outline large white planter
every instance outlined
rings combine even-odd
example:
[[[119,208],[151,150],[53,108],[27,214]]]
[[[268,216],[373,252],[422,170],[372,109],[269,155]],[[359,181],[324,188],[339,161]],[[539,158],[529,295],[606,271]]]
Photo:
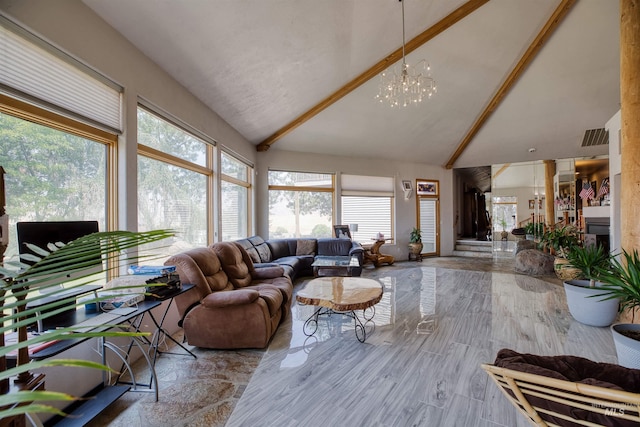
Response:
[[[563,282],[569,310],[574,319],[581,323],[592,326],[603,327],[611,325],[615,320],[618,312],[619,304],[619,299],[602,300],[602,298],[592,296],[604,293],[602,289],[589,287],[589,280],[572,280]]]
[[[611,328],[618,359],[618,364],[625,367],[630,368],[640,369],[640,341],[632,339],[621,334],[619,331],[630,330],[640,331],[640,324],[616,324],[611,326]]]

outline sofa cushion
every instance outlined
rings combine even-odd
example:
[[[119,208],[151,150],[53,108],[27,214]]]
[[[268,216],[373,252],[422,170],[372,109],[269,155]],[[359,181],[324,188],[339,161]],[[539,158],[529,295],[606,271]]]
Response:
[[[253,244],[250,240],[251,239],[241,239],[236,241],[236,243],[240,245],[249,255],[254,263],[260,263],[261,261],[260,256],[258,252]]]
[[[297,256],[306,255],[315,255],[316,251],[317,241],[314,239],[300,239],[297,241],[296,254]]]
[[[529,354],[521,354],[509,349],[501,349],[498,354],[494,365],[504,368],[563,380],[571,382],[636,393],[640,392],[640,370],[631,369],[612,364],[594,362],[587,359],[575,356],[540,356]],[[596,425],[619,426],[633,426],[638,424],[634,421],[630,421],[611,416],[577,408],[533,395],[527,395],[527,400],[535,407],[563,415],[558,417],[540,410],[536,411],[545,422],[557,425],[571,427],[575,427],[579,425],[569,419],[588,421]],[[512,392],[508,390],[509,394],[513,396]]]
[[[269,262],[273,261],[271,250],[266,242],[263,243],[256,246],[255,247],[260,257],[260,262]]]
[[[576,356],[541,356],[525,353],[521,354],[509,349],[503,349],[498,352],[495,365],[524,372],[541,368],[557,373],[569,381],[580,382],[590,378],[616,385],[624,390],[636,393],[640,392],[640,370],[630,369],[614,364],[594,362],[588,359]]]
[[[249,304],[255,301],[261,295],[257,290],[249,289],[237,289],[239,290],[215,292],[209,295],[202,300],[203,305],[208,308],[219,308],[240,305]]]
[[[271,252],[272,260],[276,260],[283,257],[290,256],[295,254],[295,248],[293,253],[291,250],[290,239],[279,239],[275,240],[271,240],[267,242],[270,248]]]
[[[249,267],[244,261],[240,246],[233,242],[220,242],[211,245],[211,247],[218,257],[221,265],[229,280],[233,284],[234,288],[242,288],[251,284],[252,278],[250,274]]]
[[[317,255],[322,256],[348,256],[353,245],[352,241],[348,239],[327,238],[317,239]]]
[[[245,239],[248,240],[253,246],[257,246],[263,243],[265,243],[264,239],[261,236],[255,235]]]
[[[283,303],[283,297],[281,291],[275,287],[267,285],[262,285],[258,291],[260,298],[265,301],[268,307],[269,312],[272,317],[276,313],[280,311]]]

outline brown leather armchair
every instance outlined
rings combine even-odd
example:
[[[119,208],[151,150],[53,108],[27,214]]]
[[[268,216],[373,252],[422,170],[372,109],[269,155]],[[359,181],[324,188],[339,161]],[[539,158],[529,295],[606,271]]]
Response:
[[[250,257],[239,245],[231,242],[220,242],[205,248],[196,248],[173,256],[166,261],[165,265],[175,265],[182,282],[194,284],[195,288],[175,298],[187,342],[198,347],[223,349],[238,348],[265,348],[290,308],[293,289],[291,280],[283,275],[284,270],[278,266],[255,269]]]

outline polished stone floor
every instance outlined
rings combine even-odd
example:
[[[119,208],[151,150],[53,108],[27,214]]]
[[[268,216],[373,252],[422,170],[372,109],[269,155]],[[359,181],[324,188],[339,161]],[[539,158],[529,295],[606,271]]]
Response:
[[[510,405],[478,365],[493,360],[498,350],[505,347],[543,355],[573,354],[604,362],[617,362],[609,328],[594,328],[575,322],[569,315],[560,281],[552,277],[537,278],[514,274],[512,258],[476,259],[443,257],[426,259],[422,262],[405,262],[386,267],[366,269],[362,276],[379,280],[384,287],[383,300],[376,306],[375,329],[370,328],[365,342],[360,344],[355,337],[352,320],[345,316],[335,315],[320,320],[318,332],[310,338],[302,334],[303,324],[315,308],[294,303],[291,316],[282,324],[267,350],[219,351],[196,349],[198,360],[183,356],[162,355],[157,364],[161,399],[156,404],[150,394],[128,393],[91,424],[95,426],[319,426],[365,425],[370,426],[526,426],[525,421]],[[305,285],[302,281],[296,284],[296,291]]]

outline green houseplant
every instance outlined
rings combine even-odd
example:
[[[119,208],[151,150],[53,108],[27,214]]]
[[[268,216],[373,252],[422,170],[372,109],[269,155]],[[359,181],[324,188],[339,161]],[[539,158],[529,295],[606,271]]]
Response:
[[[501,227],[502,228],[501,235],[501,239],[503,240],[507,240],[508,236],[508,232],[506,231],[507,223],[506,219],[503,217],[501,217],[498,221],[498,223]]]
[[[157,230],[146,232],[115,231],[95,233],[67,243],[52,243],[46,248],[29,247],[40,255],[29,257],[37,262],[30,267],[18,261],[7,261],[0,269],[0,301],[5,314],[1,326],[2,334],[15,328],[23,331],[26,338],[26,326],[39,319],[43,320],[69,308],[68,304],[61,309],[56,301],[39,307],[39,312],[27,308],[27,303],[55,295],[57,287],[67,281],[67,274],[76,273],[79,280],[73,286],[82,286],[94,281],[89,275],[95,275],[95,270],[91,271],[86,269],[98,255],[103,259],[102,270],[118,271],[124,267],[150,257],[137,255],[135,251],[141,245],[153,243],[175,235],[171,230]],[[26,362],[28,358],[28,346],[50,341],[86,337],[125,336],[144,335],[145,333],[107,331],[103,332],[76,332],[71,335],[70,330],[63,328],[27,339],[22,339],[15,344],[0,346],[0,358],[4,358],[8,353],[18,351],[18,362],[15,368],[0,370],[0,382],[6,383],[12,377],[29,377],[31,371],[47,366],[68,366],[87,367],[108,370],[106,366],[92,362],[80,360],[60,359]],[[70,401],[76,398],[67,394],[53,391],[20,391],[20,392],[0,394],[0,419],[21,414],[40,412],[63,414],[58,409],[46,403],[48,401]],[[48,287],[53,290],[45,294],[39,293],[29,294],[29,287]],[[92,300],[96,303],[100,298]],[[85,304],[87,300],[77,304]]]
[[[574,226],[570,225],[547,230],[543,233],[539,245],[541,249],[548,250],[557,257],[566,258],[566,255],[570,248],[579,244],[579,230]]]
[[[566,252],[567,268],[572,268],[579,273],[574,279],[564,280],[564,288],[570,313],[579,322],[592,326],[602,327],[611,325],[615,320],[618,312],[619,302],[618,298],[607,298],[597,297],[603,293],[603,283],[598,282],[602,271],[607,271],[611,264],[611,255],[600,245],[590,245],[586,246],[574,245]]]
[[[636,308],[640,306],[640,257],[635,249],[630,253],[623,250],[622,260],[612,259],[610,268],[600,270],[600,280],[605,284],[601,287],[606,291],[600,295],[610,299],[618,298],[620,302],[620,311],[630,310],[633,317]],[[612,333],[618,357],[618,363],[622,366],[639,369],[640,365],[640,324],[630,323],[620,323],[611,326]]]

